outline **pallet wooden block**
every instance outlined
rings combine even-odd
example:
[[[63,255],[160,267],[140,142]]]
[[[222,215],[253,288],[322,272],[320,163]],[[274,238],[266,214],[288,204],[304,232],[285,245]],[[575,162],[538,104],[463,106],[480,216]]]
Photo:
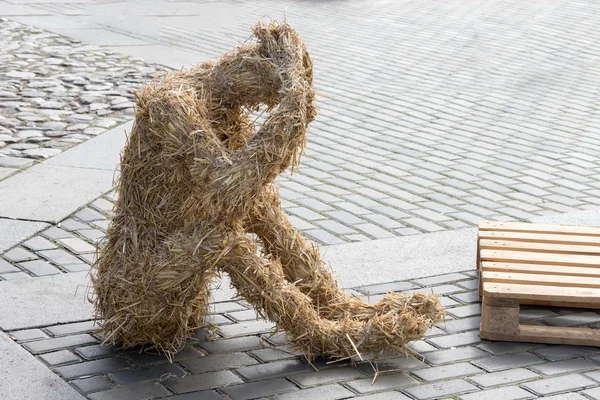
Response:
[[[600,309],[600,228],[594,227],[567,226],[504,222],[480,222],[479,229],[477,262],[480,273],[480,284],[479,293],[482,300],[481,338],[491,340],[600,346],[600,329],[522,325],[519,322],[519,305],[524,304]]]

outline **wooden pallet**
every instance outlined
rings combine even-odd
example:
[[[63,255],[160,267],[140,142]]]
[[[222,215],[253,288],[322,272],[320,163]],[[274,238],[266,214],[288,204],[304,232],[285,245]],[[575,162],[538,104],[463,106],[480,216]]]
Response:
[[[481,338],[491,340],[600,346],[600,330],[588,328],[558,327],[523,325],[519,324],[519,305],[523,304],[600,309],[600,227],[587,227],[499,222],[480,222],[479,227],[477,262],[480,273],[480,284],[479,293],[482,300]]]

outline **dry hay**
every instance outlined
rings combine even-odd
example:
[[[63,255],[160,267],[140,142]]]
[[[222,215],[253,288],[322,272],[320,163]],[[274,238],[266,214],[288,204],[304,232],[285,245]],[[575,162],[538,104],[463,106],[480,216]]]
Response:
[[[339,358],[385,350],[401,351],[408,342],[421,338],[432,325],[443,318],[444,310],[435,295],[388,293],[378,304],[370,305],[341,291],[321,259],[317,248],[309,244],[292,226],[282,210],[274,179],[288,167],[297,165],[305,143],[306,129],[315,116],[312,61],[299,35],[286,23],[257,24],[253,30],[255,41],[222,56],[219,60],[169,75],[146,86],[138,96],[134,126],[121,158],[121,173],[113,219],[92,274],[95,308],[106,341],[128,347],[143,345],[170,355],[178,351],[194,330],[202,326],[208,305],[210,282],[221,272],[227,273],[238,292],[265,317],[286,332],[293,347],[304,352],[309,359],[320,356]],[[265,104],[269,116],[257,132],[248,113]],[[261,246],[249,238],[249,234],[256,234]]]

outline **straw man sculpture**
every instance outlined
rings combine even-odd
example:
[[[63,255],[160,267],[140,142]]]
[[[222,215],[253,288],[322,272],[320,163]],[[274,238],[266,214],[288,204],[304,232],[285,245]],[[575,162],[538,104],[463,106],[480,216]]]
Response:
[[[307,125],[315,118],[312,61],[299,35],[286,23],[259,24],[253,30],[257,42],[238,48],[215,62],[208,62],[186,71],[171,74],[146,86],[138,96],[134,126],[122,155],[118,197],[112,222],[92,275],[96,313],[107,341],[126,347],[141,345],[157,349],[170,355],[178,351],[194,330],[202,326],[208,307],[210,283],[217,274],[227,273],[238,293],[264,317],[276,323],[278,329],[286,331],[290,343],[310,359],[320,355],[333,358],[354,356],[359,352],[399,351],[409,342],[422,337],[429,328],[443,318],[443,308],[434,295],[389,293],[374,306],[352,297],[338,288],[332,275],[325,267],[317,248],[308,244],[292,226],[282,210],[274,179],[290,166],[297,165],[305,142]],[[249,112],[264,104],[270,113],[260,130],[255,131]]]

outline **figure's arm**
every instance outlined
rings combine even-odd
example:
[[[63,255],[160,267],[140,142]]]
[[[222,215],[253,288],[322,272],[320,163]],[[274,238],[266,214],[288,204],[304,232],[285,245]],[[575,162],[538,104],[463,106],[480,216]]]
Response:
[[[312,87],[312,64],[300,39],[290,27],[280,29],[259,31],[260,45],[269,51],[270,62],[276,66],[275,72],[280,82],[278,98],[279,104],[256,134],[252,136],[245,146],[230,157],[226,155],[215,157],[211,154],[198,156],[191,168],[192,174],[204,189],[203,195],[209,208],[211,204],[220,204],[219,208],[229,210],[246,210],[265,185],[273,181],[276,176],[291,165],[297,162],[305,142],[306,128],[315,115],[314,100],[314,91]]]

